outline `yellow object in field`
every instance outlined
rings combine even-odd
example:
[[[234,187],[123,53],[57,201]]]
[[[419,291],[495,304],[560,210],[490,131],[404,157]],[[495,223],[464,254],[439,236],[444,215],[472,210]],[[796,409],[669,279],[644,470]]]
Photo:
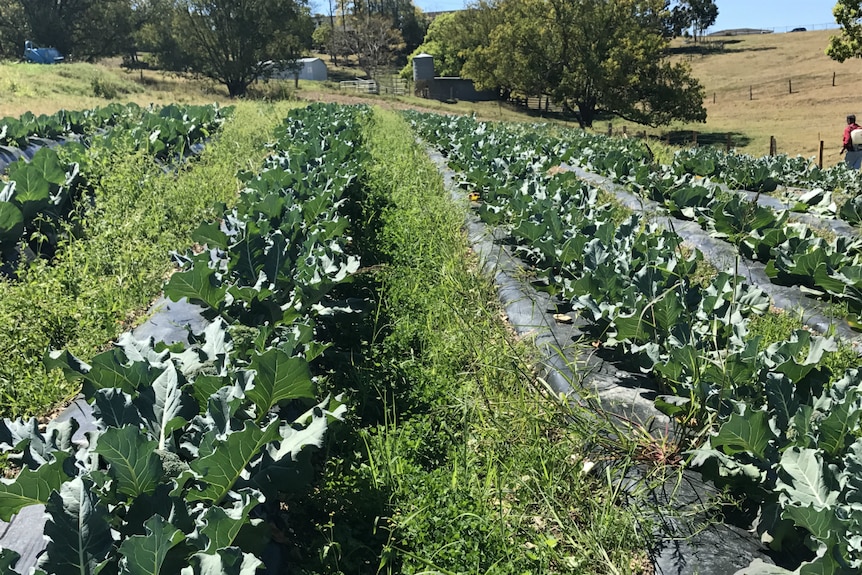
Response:
[[[479,200],[480,196],[478,192],[470,192],[468,196],[469,200],[474,202]]]

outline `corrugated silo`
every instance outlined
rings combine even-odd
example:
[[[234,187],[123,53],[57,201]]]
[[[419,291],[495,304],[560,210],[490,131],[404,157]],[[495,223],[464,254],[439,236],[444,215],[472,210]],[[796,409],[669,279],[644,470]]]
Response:
[[[413,78],[414,82],[418,82],[422,81],[429,82],[433,81],[435,73],[434,70],[434,59],[432,55],[425,53],[417,54],[413,59]]]

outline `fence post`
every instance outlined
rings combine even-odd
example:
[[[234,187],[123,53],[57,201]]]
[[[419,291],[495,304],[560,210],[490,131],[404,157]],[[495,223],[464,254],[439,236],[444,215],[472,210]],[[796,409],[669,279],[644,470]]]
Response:
[[[832,82],[832,86],[835,87],[836,83],[836,73],[837,72],[833,71]]]
[[[695,131],[693,131],[692,134],[692,140],[693,146],[697,147],[697,141],[698,133]]]
[[[789,94],[792,94],[792,79],[789,78],[788,80],[789,90]]]
[[[716,102],[716,94],[714,91],[713,98],[713,104],[717,103]]]
[[[819,144],[819,145],[818,168],[823,169],[823,159],[824,145],[824,141],[820,139]]]
[[[751,85],[750,84],[749,93],[749,100],[753,100],[753,89]]]
[[[770,136],[770,146],[769,155],[772,156],[776,155],[777,151],[777,147],[775,138],[774,136]]]
[[[611,137],[613,135],[612,124],[610,121],[608,124],[608,129],[607,133],[608,137]]]
[[[627,138],[627,127],[625,124],[622,128],[622,136],[623,138]]]
[[[729,153],[732,147],[732,138],[730,133],[727,133],[726,138],[726,152]]]

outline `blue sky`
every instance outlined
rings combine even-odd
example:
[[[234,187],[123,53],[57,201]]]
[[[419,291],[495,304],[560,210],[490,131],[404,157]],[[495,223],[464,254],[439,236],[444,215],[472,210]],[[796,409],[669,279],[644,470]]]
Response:
[[[716,23],[710,30],[748,27],[753,28],[768,28],[780,32],[796,27],[806,27],[810,29],[836,28],[832,11],[836,0],[715,0],[720,13]],[[464,0],[414,0],[415,4],[425,11],[453,10],[463,8],[468,2]]]

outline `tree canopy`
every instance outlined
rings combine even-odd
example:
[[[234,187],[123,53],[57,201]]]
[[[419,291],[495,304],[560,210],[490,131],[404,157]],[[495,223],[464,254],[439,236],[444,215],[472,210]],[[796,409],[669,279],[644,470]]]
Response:
[[[668,1],[667,5],[670,9],[670,27],[674,36],[681,34],[683,30],[691,28],[694,41],[710,26],[714,24],[719,13],[714,0],[678,0],[672,7]]]
[[[42,46],[55,46],[64,56],[79,59],[89,59],[126,52],[133,43],[133,36],[139,24],[137,18],[140,13],[137,3],[133,4],[130,0],[0,0],[0,52],[6,55],[20,57],[23,52],[23,41],[29,39]]]
[[[497,23],[497,13],[488,9],[488,5],[484,0],[467,9],[438,15],[430,24],[424,40],[408,57],[407,64],[400,74],[406,78],[412,78],[412,58],[422,52],[434,56],[435,70],[439,76],[460,76],[467,57],[471,52],[481,46]]]
[[[664,0],[498,0],[485,9],[495,13],[496,24],[483,44],[469,52],[463,68],[464,75],[474,79],[481,88],[499,88],[505,93],[515,92],[525,95],[546,95],[565,107],[576,109],[581,126],[591,126],[598,113],[607,112],[648,126],[666,125],[674,120],[705,121],[706,113],[703,106],[704,90],[685,64],[671,62],[666,55],[669,41],[666,33],[667,5]]]
[[[253,81],[271,74],[274,65],[294,63],[310,45],[313,25],[308,7],[304,0],[170,0],[169,13],[164,25],[154,33],[154,48],[161,64],[168,69],[188,72],[213,79],[226,86],[231,97],[242,96]]]
[[[836,21],[841,27],[840,35],[831,37],[827,53],[834,60],[842,62],[850,58],[862,56],[862,0],[839,0],[833,10]]]

